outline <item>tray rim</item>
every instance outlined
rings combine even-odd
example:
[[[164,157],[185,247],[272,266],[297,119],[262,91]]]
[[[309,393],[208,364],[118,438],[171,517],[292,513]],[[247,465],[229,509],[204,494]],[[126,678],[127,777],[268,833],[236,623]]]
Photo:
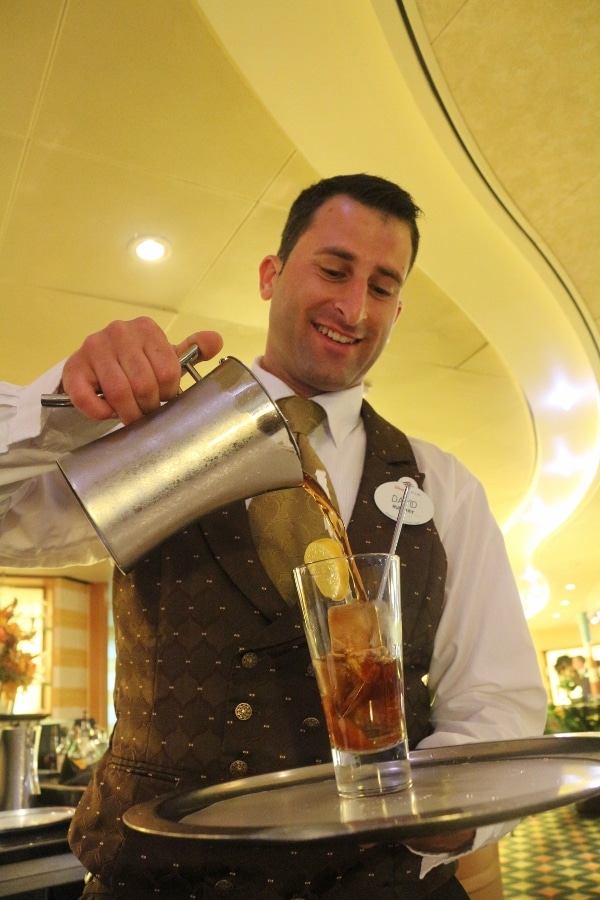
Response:
[[[372,824],[330,822],[323,825],[311,824],[309,833],[273,825],[235,830],[213,826],[203,830],[197,825],[180,821],[185,816],[218,802],[244,795],[306,784],[335,781],[332,762],[263,774],[207,786],[181,788],[132,807],[125,812],[123,819],[128,828],[144,834],[175,838],[185,838],[220,844],[306,844],[319,840],[335,841],[353,839],[362,841],[387,839],[401,839],[508,821],[574,803],[600,793],[600,784],[548,800],[527,803],[525,808],[516,807],[507,815],[494,810],[487,813],[465,814],[463,810],[451,810],[428,820],[415,816],[402,822],[393,819],[389,827],[382,826],[382,819],[374,819]],[[600,732],[580,732],[521,739],[463,744],[413,751],[408,755],[414,773],[441,765],[448,766],[478,762],[557,757],[582,760],[600,767]]]
[[[48,712],[38,711],[39,712],[15,713],[0,713],[0,723],[8,723],[16,725],[20,722],[34,722],[42,720],[50,715]]]
[[[0,836],[14,834],[26,830],[36,830],[42,828],[47,828],[71,819],[75,812],[75,808],[67,806],[57,806],[37,807],[33,807],[7,810],[0,810]],[[27,819],[38,817],[55,812],[57,815],[47,821],[37,822],[28,822]],[[21,823],[8,827],[3,826],[4,820],[19,816],[20,813],[22,819]]]

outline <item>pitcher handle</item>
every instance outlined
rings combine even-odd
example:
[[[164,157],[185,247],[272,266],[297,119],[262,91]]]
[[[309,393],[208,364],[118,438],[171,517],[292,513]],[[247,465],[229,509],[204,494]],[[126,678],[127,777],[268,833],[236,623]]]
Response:
[[[185,351],[179,358],[181,368],[190,374],[196,382],[201,381],[201,376],[197,371],[193,363],[199,360],[200,354],[198,345],[194,344]],[[44,407],[50,407],[54,408],[61,407],[73,407],[68,394],[58,394],[44,394],[41,398],[41,405]],[[98,396],[103,398],[102,392],[98,392]]]

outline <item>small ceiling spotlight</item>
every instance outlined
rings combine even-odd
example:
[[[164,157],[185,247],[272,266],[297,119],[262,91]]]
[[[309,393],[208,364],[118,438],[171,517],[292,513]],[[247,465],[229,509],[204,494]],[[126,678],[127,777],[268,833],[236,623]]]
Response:
[[[134,238],[129,245],[129,249],[134,256],[145,262],[156,262],[166,259],[170,253],[171,248],[169,242],[163,238],[154,236],[143,236]]]

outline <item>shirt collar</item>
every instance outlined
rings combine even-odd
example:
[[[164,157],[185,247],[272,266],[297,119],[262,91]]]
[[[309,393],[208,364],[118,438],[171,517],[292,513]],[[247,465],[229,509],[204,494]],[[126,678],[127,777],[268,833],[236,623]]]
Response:
[[[360,414],[363,397],[363,384],[361,383],[345,390],[316,395],[311,398],[325,409],[330,433],[335,445],[339,447],[345,439],[360,423]],[[260,364],[260,359],[256,359],[251,366],[253,372],[275,402],[293,393],[284,381],[262,368]]]

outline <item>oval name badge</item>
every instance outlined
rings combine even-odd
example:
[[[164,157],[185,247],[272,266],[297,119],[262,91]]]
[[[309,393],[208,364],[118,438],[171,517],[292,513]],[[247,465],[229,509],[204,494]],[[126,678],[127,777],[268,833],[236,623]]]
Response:
[[[433,501],[417,486],[416,480],[406,477],[397,482],[389,482],[381,484],[375,491],[374,496],[375,502],[380,511],[396,522],[406,484],[410,484],[411,490],[405,512],[404,524],[409,525],[422,524],[432,519],[434,511]]]

